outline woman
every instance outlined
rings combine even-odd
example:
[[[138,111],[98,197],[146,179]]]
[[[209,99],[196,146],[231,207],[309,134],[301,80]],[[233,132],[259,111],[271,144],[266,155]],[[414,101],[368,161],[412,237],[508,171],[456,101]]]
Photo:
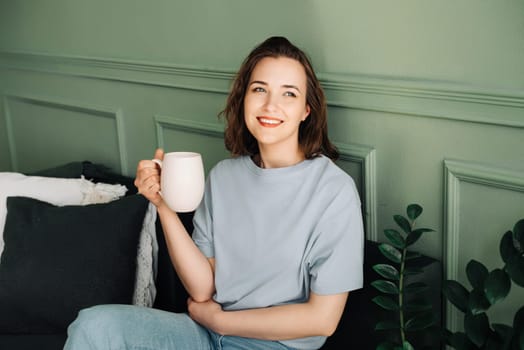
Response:
[[[70,328],[66,349],[252,349],[318,349],[335,330],[341,316],[349,291],[362,287],[363,235],[359,197],[352,179],[332,162],[339,154],[327,137],[326,104],[322,90],[307,56],[284,37],[271,37],[255,48],[243,63],[236,77],[223,114],[226,120],[225,143],[234,158],[220,161],[209,174],[203,199],[195,214],[193,238],[186,232],[176,213],[170,210],[159,195],[160,183],[159,169],[153,161],[140,161],[135,182],[140,193],[156,205],[174,266],[190,297],[188,301],[189,316],[129,306],[100,306],[82,311]],[[155,158],[163,159],[163,150],[156,150]]]

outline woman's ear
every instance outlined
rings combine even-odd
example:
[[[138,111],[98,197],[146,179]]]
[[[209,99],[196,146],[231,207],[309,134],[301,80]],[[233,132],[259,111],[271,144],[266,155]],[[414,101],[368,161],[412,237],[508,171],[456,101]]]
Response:
[[[310,114],[310,107],[307,103],[306,105],[305,114],[303,118],[302,117],[302,121],[305,121],[306,119]]]

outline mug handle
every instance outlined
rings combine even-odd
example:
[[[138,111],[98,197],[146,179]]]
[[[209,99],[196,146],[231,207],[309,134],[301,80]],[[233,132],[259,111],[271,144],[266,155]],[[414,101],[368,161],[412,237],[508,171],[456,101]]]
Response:
[[[158,159],[152,159],[153,162],[159,165],[160,169],[162,169],[163,164],[162,160]],[[159,195],[163,197],[162,192],[159,190],[158,193],[161,194]]]
[[[163,164],[162,160],[158,159],[152,159],[152,161],[160,166],[161,169]]]

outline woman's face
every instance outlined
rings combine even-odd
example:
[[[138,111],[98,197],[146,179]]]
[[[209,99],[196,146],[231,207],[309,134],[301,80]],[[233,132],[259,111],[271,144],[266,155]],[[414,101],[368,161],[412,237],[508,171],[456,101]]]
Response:
[[[304,68],[298,61],[285,57],[266,57],[257,64],[252,72],[244,99],[244,118],[248,129],[258,142],[259,147],[277,146],[283,150],[295,151],[298,146],[298,133],[300,123],[308,117],[311,108],[306,104],[306,96],[307,78]]]

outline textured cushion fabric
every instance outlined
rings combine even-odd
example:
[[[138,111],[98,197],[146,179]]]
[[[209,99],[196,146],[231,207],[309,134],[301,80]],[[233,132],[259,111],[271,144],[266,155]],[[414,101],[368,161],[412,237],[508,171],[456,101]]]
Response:
[[[155,280],[157,269],[158,244],[155,225],[157,218],[157,214],[156,207],[150,202],[144,218],[142,230],[140,234],[136,259],[137,261],[136,278],[132,304],[140,306],[149,307],[153,306],[157,291],[155,284]]]
[[[21,173],[5,172],[0,172],[0,233],[4,226],[6,211],[6,198],[10,196],[24,196],[37,199],[57,205],[71,205],[103,203],[116,199],[124,195],[126,191],[125,186],[119,185],[96,184],[83,178],[71,179],[34,176],[27,176]],[[0,253],[2,252],[4,243],[0,234]]]
[[[157,219],[156,207],[150,204],[146,213],[138,247],[136,281],[133,299],[133,304],[147,307],[152,307],[156,297],[157,291],[155,284],[155,280],[157,273],[158,243],[155,228],[155,223]],[[96,183],[119,184],[125,185],[128,190],[127,195],[135,194],[139,191],[134,184],[134,178],[121,175],[114,172],[109,168],[101,164],[96,164],[84,160],[81,164],[81,175]],[[78,168],[77,166],[70,164],[46,172],[51,175],[55,171],[62,173],[66,173],[65,169]]]
[[[133,304],[141,306],[149,307],[153,306],[157,291],[155,284],[157,272],[158,243],[155,228],[155,223],[157,219],[156,211],[156,207],[150,204],[146,213],[138,247],[136,281],[133,299]],[[136,194],[138,190],[134,184],[134,178],[122,175],[112,171],[110,168],[102,164],[98,164],[87,161],[70,163],[53,168],[39,171],[33,175],[43,176],[78,177],[83,176],[91,181],[95,183],[116,184],[124,185],[128,190],[126,195]]]
[[[134,184],[134,178],[115,173],[109,168],[101,164],[95,164],[88,161],[82,161],[82,175],[86,178],[96,183],[120,184],[126,186],[128,190],[127,194],[135,194],[139,191]]]
[[[8,212],[4,230],[5,248],[0,261],[0,333],[56,333],[65,330],[80,309],[94,305],[110,303],[131,303],[135,279],[137,244],[148,202],[141,195],[133,195],[104,204],[58,207],[48,203],[26,197],[8,197],[7,202]]]
[[[31,177],[17,173],[0,173],[0,255],[3,249],[3,238],[2,231],[5,219],[5,200],[7,196],[24,196],[39,199],[57,205],[69,205],[103,203],[125,195],[136,194],[137,190],[133,183],[135,179],[112,172],[110,168],[100,164],[95,164],[89,161],[69,163],[31,173]],[[148,307],[152,306],[156,295],[155,280],[158,245],[155,233],[156,208],[150,206],[146,214],[142,231],[140,238],[137,259],[136,284],[134,289],[133,304]]]

